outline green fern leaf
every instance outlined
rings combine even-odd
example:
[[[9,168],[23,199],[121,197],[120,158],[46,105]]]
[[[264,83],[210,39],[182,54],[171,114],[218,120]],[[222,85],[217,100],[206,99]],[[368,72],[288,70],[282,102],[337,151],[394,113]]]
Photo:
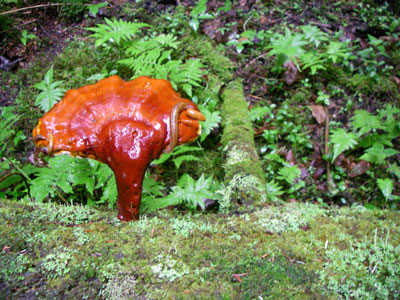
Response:
[[[333,153],[332,160],[330,161],[334,162],[337,157],[343,152],[347,150],[352,149],[357,145],[357,135],[352,132],[346,132],[343,128],[333,129],[330,136],[330,140],[333,145]]]
[[[211,112],[207,109],[201,106],[200,105],[200,109],[206,119],[206,121],[202,122],[201,125],[202,126],[201,131],[200,142],[204,141],[205,139],[213,129],[218,127],[222,119],[219,111],[215,111]]]
[[[284,180],[291,185],[294,184],[296,179],[300,177],[300,170],[297,165],[293,165],[295,166],[288,167],[284,167],[280,168],[278,172],[280,176],[276,177],[279,178],[277,179]]]
[[[269,107],[265,106],[260,106],[262,107],[255,107],[250,110],[250,115],[251,121],[256,122],[261,121],[265,118],[266,114],[270,113],[271,111]]]
[[[387,200],[391,199],[393,187],[393,182],[391,179],[387,178],[383,179],[377,179],[377,184],[378,186],[385,198]]]
[[[318,70],[326,70],[325,65],[324,67],[325,60],[326,59],[321,56],[315,51],[311,51],[306,53],[305,53],[299,57],[299,59],[303,67],[303,69],[310,69],[311,71],[311,75],[315,75],[316,74]]]
[[[266,189],[267,197],[268,199],[273,201],[277,200],[280,195],[284,194],[284,191],[282,191],[282,186],[281,186],[273,180],[271,181],[269,181],[266,185]]]
[[[139,32],[141,28],[146,27],[152,27],[145,23],[135,23],[116,19],[110,20],[106,18],[105,20],[107,24],[99,24],[95,27],[85,28],[95,33],[89,36],[96,38],[96,47],[104,44],[108,42],[119,44],[125,41],[129,40],[133,37]]]
[[[378,164],[383,164],[385,163],[385,159],[389,157],[397,154],[400,153],[400,152],[396,150],[391,148],[387,149],[385,149],[383,144],[375,144],[370,148],[369,148],[365,151],[366,153],[360,157],[360,160],[366,160],[366,161]]]
[[[43,81],[39,83],[34,85],[34,87],[42,91],[36,98],[35,103],[39,107],[46,112],[50,110],[54,105],[56,103],[61,99],[64,94],[66,90],[59,87],[64,81],[59,81],[53,82],[53,65],[46,74]]]
[[[304,26],[300,26],[304,34],[304,39],[308,41],[309,43],[313,43],[317,49],[321,43],[321,42],[329,40],[328,39],[328,35],[324,32],[321,31],[318,27],[310,25],[302,25]]]
[[[297,62],[297,58],[304,54],[304,50],[302,47],[308,43],[304,39],[304,35],[298,33],[292,34],[289,28],[285,27],[285,35],[279,34],[274,34],[271,39],[270,43],[267,48],[271,48],[268,54],[270,56],[274,55],[284,57],[286,58],[277,60],[277,64],[278,62],[280,67],[284,62],[288,60],[292,60],[295,65],[299,68]]]
[[[385,127],[380,121],[378,117],[372,114],[365,110],[356,110],[353,117],[351,122],[353,127],[358,130],[358,135],[361,136],[366,133],[370,132],[371,130],[384,129],[385,129]]]
[[[158,44],[165,48],[170,48],[177,49],[180,43],[181,42],[177,41],[177,37],[170,34],[164,35],[166,34],[161,34],[156,37],[155,40]]]
[[[197,59],[193,60],[188,60],[185,64],[181,65],[179,69],[172,69],[169,78],[172,83],[176,86],[180,86],[186,93],[191,99],[192,95],[192,87],[199,87],[204,75],[206,72],[201,69],[205,66]]]
[[[174,150],[173,151],[169,153],[165,153],[159,158],[155,160],[153,160],[153,163],[157,165],[166,162],[169,158],[173,157],[177,157],[179,155],[193,151],[201,151],[202,149],[198,147],[191,146],[185,145],[181,145],[181,146],[174,148]]]
[[[70,172],[60,172],[60,170],[70,170],[70,166],[71,158],[69,157],[65,159],[66,156],[58,156],[50,159],[48,167],[40,168],[37,169],[36,178],[32,180],[32,187],[31,191],[32,195],[36,200],[40,202],[49,195],[54,197],[56,188],[59,187],[63,192],[67,193],[71,193],[73,192],[71,184],[69,180]]]
[[[174,163],[177,169],[179,169],[179,168],[183,162],[196,161],[200,161],[200,158],[193,155],[181,155],[173,160]]]
[[[400,179],[400,166],[395,163],[396,164],[392,164],[388,169],[388,171],[396,176],[399,181]]]
[[[212,177],[206,178],[203,173],[200,178],[196,181],[191,177],[187,174],[184,174],[178,181],[176,186],[172,188],[171,196],[172,196],[184,202],[187,207],[195,211],[198,205],[204,210],[204,199],[211,198],[213,197],[213,193],[211,191],[211,187]]]

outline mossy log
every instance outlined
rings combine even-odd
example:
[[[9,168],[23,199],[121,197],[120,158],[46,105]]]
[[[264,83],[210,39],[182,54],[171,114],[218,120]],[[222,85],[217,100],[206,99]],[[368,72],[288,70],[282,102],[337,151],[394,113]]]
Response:
[[[225,158],[225,162],[224,166],[225,172],[225,185],[227,188],[227,192],[224,196],[228,207],[232,207],[233,202],[240,204],[259,204],[266,201],[264,175],[258,155],[255,146],[254,135],[247,103],[244,96],[242,83],[238,80],[229,84],[224,91],[222,95],[223,102],[222,109],[222,125],[224,129],[222,138],[223,150]]]

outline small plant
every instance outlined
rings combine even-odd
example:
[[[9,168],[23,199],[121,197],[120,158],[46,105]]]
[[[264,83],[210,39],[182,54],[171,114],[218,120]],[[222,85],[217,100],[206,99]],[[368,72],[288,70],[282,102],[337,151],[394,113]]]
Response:
[[[200,0],[192,10],[190,13],[191,21],[190,19],[189,26],[194,30],[192,31],[197,32],[198,29],[200,24],[200,20],[205,19],[211,19],[214,17],[207,13],[206,14],[207,6],[207,0]]]
[[[100,3],[89,5],[89,7],[88,8],[90,13],[91,13],[95,18],[97,14],[101,8],[106,6],[109,4],[106,2],[100,2]]]
[[[26,45],[28,41],[29,40],[36,39],[37,37],[37,36],[31,33],[28,34],[27,30],[23,30],[21,34],[21,41],[24,46],[26,46]]]
[[[35,105],[39,106],[42,110],[46,112],[50,110],[54,105],[54,104],[58,102],[65,93],[65,89],[58,87],[63,84],[63,81],[57,81],[53,82],[53,65],[46,74],[43,81],[34,85],[34,87],[42,91],[36,98]]]

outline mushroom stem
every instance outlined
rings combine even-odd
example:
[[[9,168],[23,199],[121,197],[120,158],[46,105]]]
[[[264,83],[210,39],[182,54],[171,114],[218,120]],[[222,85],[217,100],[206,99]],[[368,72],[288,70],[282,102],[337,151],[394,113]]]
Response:
[[[179,126],[178,122],[179,114],[188,107],[188,104],[183,102],[178,102],[173,108],[171,112],[170,119],[170,143],[166,153],[171,153],[177,144],[179,136]]]

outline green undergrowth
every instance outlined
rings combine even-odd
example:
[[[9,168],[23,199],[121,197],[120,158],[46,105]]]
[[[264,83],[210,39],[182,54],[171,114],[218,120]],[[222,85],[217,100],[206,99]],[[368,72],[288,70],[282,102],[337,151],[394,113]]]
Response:
[[[164,210],[151,215],[144,215],[139,222],[122,223],[115,218],[115,211],[102,210],[79,206],[63,206],[46,203],[28,203],[0,200],[0,228],[1,240],[0,267],[1,299],[18,299],[25,295],[45,299],[65,297],[76,299],[98,299],[100,295],[105,299],[249,299],[352,299],[361,297],[365,299],[399,299],[400,216],[398,212],[382,210],[368,210],[359,206],[348,208],[323,208],[312,204],[290,203],[280,206],[263,207],[254,211],[233,215],[202,214],[198,215],[184,215]]]

